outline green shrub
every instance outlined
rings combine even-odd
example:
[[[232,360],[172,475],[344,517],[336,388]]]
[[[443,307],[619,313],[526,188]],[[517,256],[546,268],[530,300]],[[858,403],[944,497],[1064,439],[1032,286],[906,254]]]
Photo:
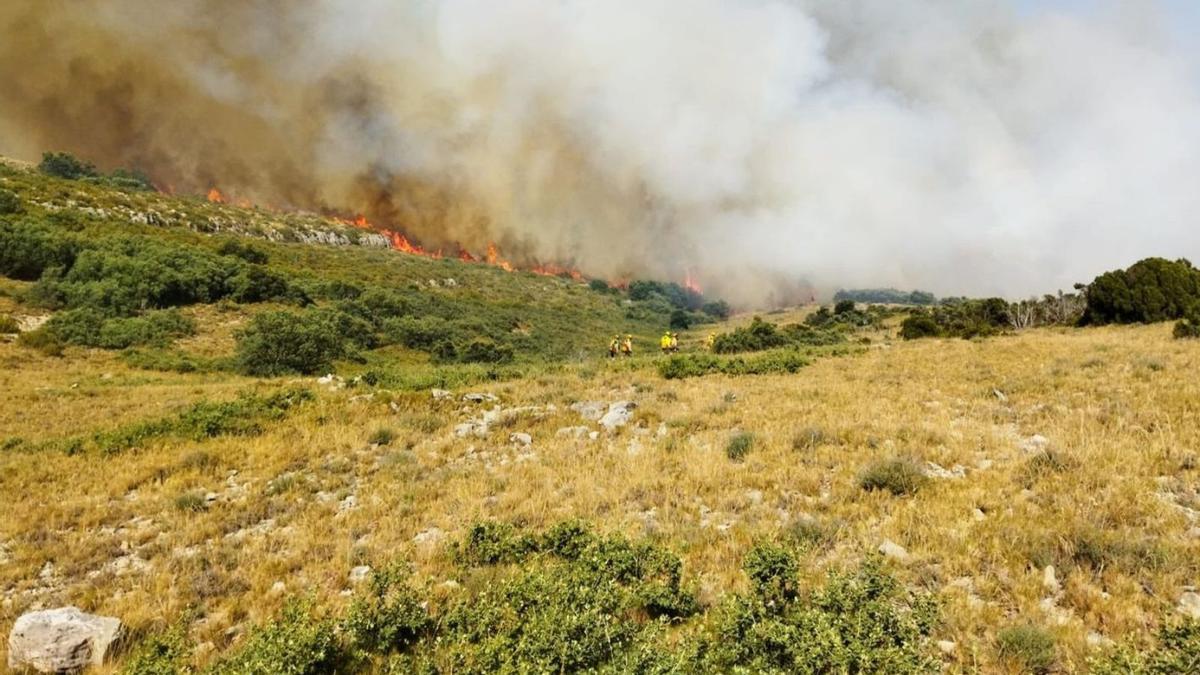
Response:
[[[383,330],[390,340],[407,348],[430,352],[440,343],[453,343],[457,337],[456,332],[448,321],[439,317],[426,316],[421,318],[413,317],[392,318],[385,321],[383,325]]]
[[[236,257],[246,262],[258,265],[264,265],[268,263],[269,257],[267,253],[260,248],[251,244],[238,239],[227,239],[218,247],[217,251],[220,255]]]
[[[756,598],[768,604],[787,602],[797,596],[797,582],[799,571],[799,564],[792,552],[785,548],[776,544],[760,543],[749,551],[743,564],[743,568],[751,582],[751,586]]]
[[[103,314],[93,309],[81,308],[57,313],[45,324],[45,328],[63,343],[114,349],[122,349],[137,345],[149,345],[164,346],[176,338],[194,334],[195,327],[192,321],[172,310],[150,312],[138,317],[126,318],[105,318]]]
[[[1190,619],[1174,624],[1164,624],[1157,632],[1156,643],[1152,649],[1141,648],[1131,644],[1121,645],[1102,655],[1092,659],[1089,664],[1091,673],[1095,675],[1171,675],[1200,672],[1200,621]]]
[[[1186,259],[1171,261],[1160,258],[1147,258],[1136,263],[1127,269],[1108,272],[1096,278],[1088,288],[1083,323],[1093,325],[1112,323],[1148,323],[1182,318],[1195,304],[1200,303],[1200,272]]]
[[[68,153],[62,152],[45,152],[38,167],[41,172],[55,177],[74,180],[84,178],[94,178],[100,175],[94,165],[83,161]]]
[[[466,363],[484,363],[495,364],[511,362],[514,357],[514,351],[510,345],[500,344],[488,338],[474,338],[464,345],[457,353],[459,360]]]
[[[64,352],[64,343],[44,327],[21,333],[18,339],[19,345],[38,351],[45,355],[55,357],[61,357]]]
[[[910,340],[931,337],[937,337],[941,335],[941,329],[937,322],[929,315],[924,313],[915,313],[903,321],[901,325],[901,337],[906,340]]]
[[[730,375],[749,375],[794,373],[809,364],[809,360],[801,353],[789,350],[777,350],[750,358],[736,357],[724,359],[713,355],[700,353],[678,354],[657,362],[656,366],[661,376],[667,379],[681,379],[719,373]]]
[[[690,328],[692,324],[691,314],[684,310],[680,309],[676,309],[671,312],[669,320],[669,327],[673,330],[686,330]]]
[[[755,437],[751,434],[747,432],[739,432],[729,439],[726,445],[725,451],[728,458],[735,461],[741,461],[750,451],[753,447],[755,442]]]
[[[207,508],[207,504],[204,493],[193,491],[181,494],[176,497],[174,501],[174,505],[177,510],[190,513],[194,513],[203,511]]]
[[[356,597],[341,625],[342,630],[357,651],[370,653],[385,654],[406,649],[418,640],[432,627],[432,623],[417,594],[406,585],[407,570],[398,564],[373,572],[367,592]]]
[[[1174,327],[1173,334],[1176,339],[1200,339],[1200,303],[1198,301]]]
[[[333,621],[314,615],[310,603],[293,601],[286,606],[279,618],[254,630],[231,656],[218,662],[212,669],[213,675],[315,675],[333,672],[343,656],[339,649]]]
[[[395,440],[396,436],[394,429],[386,427],[381,427],[372,433],[368,440],[368,444],[383,446],[389,445]]]
[[[473,525],[462,542],[455,545],[454,556],[462,565],[482,565],[519,562],[537,550],[537,542],[533,537],[523,534],[514,526],[508,523],[490,522],[481,522]]]
[[[20,325],[12,316],[5,314],[0,314],[0,334],[15,334],[20,333]]]
[[[248,327],[237,335],[236,360],[238,369],[245,374],[268,377],[294,373],[312,375],[330,369],[334,360],[347,356],[346,342],[335,323],[326,315],[313,312],[272,311],[256,315]]]
[[[73,234],[64,233],[41,222],[26,218],[16,220],[0,220],[0,275],[27,281],[38,280],[47,270],[57,269],[61,272],[73,263],[80,245]]]
[[[910,495],[916,492],[929,481],[917,463],[907,459],[896,458],[871,464],[860,473],[858,481],[861,488],[868,491],[885,490],[897,496]]]
[[[10,215],[23,213],[24,210],[19,197],[14,193],[8,190],[0,189],[0,215]]]
[[[218,370],[223,366],[217,361],[197,357],[177,350],[159,349],[144,350],[134,349],[126,349],[121,354],[121,358],[124,363],[133,368],[155,371],[182,373],[207,372]]]
[[[856,310],[856,301],[849,299],[837,300],[833,311],[835,315],[842,315]]]
[[[925,673],[938,671],[937,662],[927,654],[927,636],[936,622],[936,603],[927,596],[910,594],[884,570],[878,558],[871,558],[852,574],[833,574],[825,586],[806,597],[768,593],[767,600],[757,595],[732,597],[721,606],[711,632],[703,637],[696,651],[699,662],[684,672],[809,673]],[[791,567],[782,556],[772,554],[763,570],[786,572]],[[767,589],[772,592],[777,586],[768,583]],[[778,579],[764,571],[765,578]]]
[[[152,635],[144,639],[134,647],[121,670],[122,675],[179,675],[194,672],[190,666],[190,662],[193,646],[187,636],[186,628],[181,621],[178,625],[162,633]]]
[[[1055,638],[1045,629],[1031,625],[1020,625],[1006,628],[1000,631],[997,636],[998,651],[1001,658],[1017,664],[1027,672],[1038,674],[1050,673],[1056,663]]]
[[[894,289],[857,289],[853,290],[839,290],[834,297],[835,302],[849,301],[871,304],[907,305],[933,305],[936,301],[936,297],[931,293],[920,291],[905,292]]]

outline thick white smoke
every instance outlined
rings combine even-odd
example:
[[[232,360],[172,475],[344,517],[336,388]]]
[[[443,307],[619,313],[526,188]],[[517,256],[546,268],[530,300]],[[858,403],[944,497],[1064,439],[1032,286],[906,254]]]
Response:
[[[806,278],[820,287],[892,285],[951,294],[1019,295],[1056,290],[1147,255],[1200,256],[1194,214],[1200,212],[1200,82],[1166,32],[1156,2],[1139,2],[1136,12],[1019,12],[1006,0],[389,0],[229,3],[192,0],[164,8],[139,0],[98,4],[73,20],[145,44],[204,97],[276,128],[297,127],[287,166],[304,165],[303,185],[321,202],[351,209],[364,174],[378,177],[384,189],[398,176],[459,195],[468,206],[443,204],[442,218],[416,217],[412,199],[388,197],[398,217],[425,221],[418,235],[455,241],[498,240],[543,259],[573,261],[597,275],[694,273],[711,289],[741,301],[762,302],[779,280]],[[179,46],[168,36],[199,32],[221,60]],[[255,63],[252,77],[231,63]]]

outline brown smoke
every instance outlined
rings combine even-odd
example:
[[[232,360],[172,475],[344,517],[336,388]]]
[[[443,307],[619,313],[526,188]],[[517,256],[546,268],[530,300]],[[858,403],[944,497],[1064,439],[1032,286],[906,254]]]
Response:
[[[522,0],[6,0],[0,8],[0,152],[32,160],[45,150],[67,150],[109,168],[138,168],[174,191],[201,194],[215,186],[229,196],[272,206],[365,215],[435,251],[462,245],[479,255],[493,241],[514,261],[567,263],[602,277],[650,276],[682,281],[690,271],[707,290],[748,303],[808,299],[804,284],[919,287],[945,294],[1021,294],[1063,287],[1144,255],[1198,255],[1192,215],[1200,210],[1193,177],[1200,173],[1200,93],[1186,64],[1159,33],[1094,14],[1014,13],[1008,0]]]

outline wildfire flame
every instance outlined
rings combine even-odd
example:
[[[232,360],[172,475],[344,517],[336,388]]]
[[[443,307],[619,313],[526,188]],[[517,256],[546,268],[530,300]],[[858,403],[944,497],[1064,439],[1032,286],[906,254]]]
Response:
[[[212,203],[218,203],[222,204],[226,201],[224,196],[215,186],[207,192],[207,200]]]
[[[702,290],[699,284],[693,276],[690,270],[685,273],[685,279],[683,284],[686,289],[698,294],[702,294]]]
[[[487,249],[486,260],[489,265],[497,266],[509,272],[515,271],[513,265],[509,262],[500,257],[499,250],[495,243],[489,243]]]

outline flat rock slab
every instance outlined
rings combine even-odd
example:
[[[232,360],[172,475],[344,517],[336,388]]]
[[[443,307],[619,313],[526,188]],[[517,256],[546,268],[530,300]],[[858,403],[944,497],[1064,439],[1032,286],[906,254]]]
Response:
[[[9,637],[8,665],[10,669],[31,668],[39,672],[54,673],[77,673],[89,666],[100,666],[116,641],[121,637],[123,626],[119,619],[86,614],[73,606],[24,614],[15,622]]]

